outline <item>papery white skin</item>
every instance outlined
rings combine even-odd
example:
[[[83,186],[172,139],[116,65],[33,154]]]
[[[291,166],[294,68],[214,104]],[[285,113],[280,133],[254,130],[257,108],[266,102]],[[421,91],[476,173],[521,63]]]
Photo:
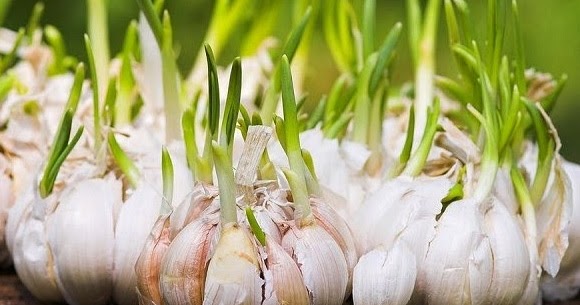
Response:
[[[346,288],[348,284],[348,273],[346,261],[342,251],[333,237],[321,227],[315,224],[311,224],[300,228],[292,228],[283,236],[282,245],[287,252],[290,253],[300,268],[304,279],[304,282],[311,296],[311,303],[314,305],[342,305],[344,300]]]
[[[450,203],[442,215],[437,224],[435,236],[430,244],[423,266],[419,271],[414,299],[430,304],[488,304],[487,296],[492,280],[493,261],[490,242],[483,230],[483,219],[480,209],[480,204],[472,199],[464,199]]]
[[[542,289],[543,297],[550,301],[565,300],[570,299],[576,296],[580,290],[580,268],[578,267],[580,263],[580,166],[574,163],[563,160],[562,166],[570,179],[573,197],[573,208],[569,231],[569,245],[563,258],[562,259],[559,271],[555,278],[547,274],[542,277]]]
[[[370,251],[361,257],[354,270],[353,287],[353,300],[356,305],[403,305],[408,303],[412,295],[416,280],[417,272],[415,256],[406,246],[404,242],[398,242],[388,249],[383,246],[380,246]]]
[[[49,218],[47,224],[47,233],[50,247],[54,255],[55,271],[57,278],[57,283],[68,304],[106,304],[111,295],[113,286],[114,230],[114,215],[115,207],[121,204],[122,196],[121,192],[122,188],[121,183],[111,176],[100,179],[93,179],[82,181],[72,186],[63,192],[60,202],[53,214]]]
[[[220,238],[207,268],[207,273],[204,292],[203,304],[212,305],[228,304],[237,305],[248,305],[261,304],[262,300],[262,287],[264,282],[260,275],[260,268],[256,248],[246,228],[241,227],[236,223],[230,223],[225,225],[222,229]]]

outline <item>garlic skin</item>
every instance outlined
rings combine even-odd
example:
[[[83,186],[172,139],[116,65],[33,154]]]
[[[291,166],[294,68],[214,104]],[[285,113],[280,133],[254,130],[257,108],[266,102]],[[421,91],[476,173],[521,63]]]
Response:
[[[285,250],[292,255],[302,273],[305,284],[311,297],[311,304],[316,305],[342,305],[345,298],[345,293],[349,278],[345,256],[336,241],[320,226],[314,223],[300,228],[293,227],[283,236],[282,245]]]
[[[435,304],[488,304],[487,296],[492,280],[493,263],[491,245],[489,239],[483,231],[483,218],[479,209],[479,204],[471,199],[464,199],[450,203],[437,223],[435,236],[429,245],[423,266],[418,273],[416,291],[418,297],[422,303]]]
[[[370,251],[361,257],[354,270],[353,285],[353,298],[354,304],[361,305],[404,305],[408,303],[412,295],[414,289],[417,273],[415,256],[406,246],[403,242],[398,242],[389,249],[380,246]]]
[[[260,269],[256,248],[247,230],[236,223],[228,223],[223,226],[220,238],[207,268],[207,272],[204,292],[203,303],[208,305],[212,304],[216,305],[225,304],[248,305],[261,304],[262,300],[262,289],[263,281],[260,276]]]
[[[554,277],[545,274],[542,278],[542,293],[544,298],[549,301],[555,301],[571,299],[577,295],[580,290],[580,268],[577,267],[580,262],[580,166],[574,163],[563,160],[562,166],[569,178],[571,183],[573,199],[573,207],[569,231],[569,245],[562,260],[558,274]]]
[[[161,263],[163,258],[169,247],[170,242],[169,235],[169,223],[168,219],[169,215],[162,215],[156,222],[151,232],[148,237],[135,265],[135,274],[138,300],[140,305],[158,305],[163,304],[159,282]]]
[[[54,267],[57,278],[57,284],[68,304],[105,304],[109,299],[113,288],[114,216],[115,207],[121,205],[121,182],[110,176],[102,179],[91,179],[79,182],[63,192],[60,202],[56,209],[47,222],[47,233],[50,247],[54,256]]]

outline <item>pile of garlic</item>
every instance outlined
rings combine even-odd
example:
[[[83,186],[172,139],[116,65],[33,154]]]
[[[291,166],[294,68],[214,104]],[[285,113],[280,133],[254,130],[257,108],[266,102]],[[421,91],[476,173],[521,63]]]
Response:
[[[572,210],[578,187],[576,166],[559,157],[560,140],[547,112],[552,108],[565,80],[525,69],[516,1],[488,0],[489,31],[482,42],[471,36],[469,6],[462,1],[429,0],[423,11],[418,0],[407,0],[409,44],[416,74],[415,82],[395,93],[390,78],[403,23],[396,23],[379,46],[375,46],[375,0],[364,0],[360,19],[349,0],[323,1],[308,9],[297,4],[297,21],[280,51],[268,36],[274,25],[254,23],[243,13],[245,3],[253,7],[251,13],[271,14],[273,21],[282,5],[248,0],[218,1],[206,40],[189,77],[183,81],[177,70],[169,13],[161,11],[161,1],[137,0],[143,14],[128,26],[122,51],[110,61],[106,42],[105,2],[92,0],[89,35],[85,37],[90,82],[85,81],[85,65],[63,55],[59,33],[51,26],[43,30],[49,45],[41,44],[41,32],[0,33],[0,49],[9,54],[0,59],[0,67],[10,67],[15,53],[23,59],[0,76],[0,96],[0,207],[13,205],[6,224],[6,244],[19,277],[30,292],[42,302],[78,304],[339,304],[535,304],[545,299],[572,298],[579,288],[575,234],[579,234],[570,220],[580,214]],[[304,53],[299,48],[302,38],[308,40],[317,16],[322,18],[324,35],[341,74],[327,96],[306,112],[303,97],[296,99],[291,62],[303,77]],[[228,68],[217,67],[215,56],[239,25],[248,24],[248,35],[265,43],[245,46],[257,53],[253,57],[234,60]],[[459,69],[458,79],[435,75],[435,44],[441,6],[444,10],[452,53]],[[505,27],[515,39],[515,54],[509,52]],[[2,243],[0,237],[0,263],[8,262]],[[0,234],[6,216],[0,208]]]

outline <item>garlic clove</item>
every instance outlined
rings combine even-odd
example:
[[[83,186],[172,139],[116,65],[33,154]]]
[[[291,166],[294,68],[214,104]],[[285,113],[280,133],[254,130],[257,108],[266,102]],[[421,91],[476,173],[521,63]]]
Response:
[[[167,304],[201,304],[203,300],[207,264],[213,252],[213,244],[216,233],[217,235],[219,215],[215,213],[201,217],[190,223],[180,231],[172,241],[163,258],[159,278],[159,285],[163,300]]]
[[[384,305],[388,304],[399,305],[403,305],[408,303],[412,295],[415,284],[417,273],[415,258],[413,253],[406,247],[404,243],[396,243],[392,248],[388,249],[382,246],[375,248],[361,257],[354,270],[353,287],[353,300],[356,305]]]
[[[270,282],[273,287],[271,295],[266,294],[264,303],[283,304],[310,305],[310,300],[309,295],[303,280],[300,270],[292,258],[279,244],[272,240],[267,236],[266,249],[267,258],[265,264],[267,268],[263,271],[266,282]],[[266,287],[270,284],[266,283]]]
[[[58,286],[69,304],[105,304],[110,300],[113,283],[114,217],[114,207],[121,202],[121,183],[110,176],[105,178],[85,180],[66,189],[62,194],[60,202],[53,214],[47,219],[47,230],[48,240],[54,256],[54,263]]]
[[[331,235],[341,249],[344,255],[346,260],[349,277],[346,293],[346,297],[349,297],[352,287],[352,283],[353,271],[358,260],[358,255],[352,234],[350,229],[344,220],[337,214],[335,210],[324,201],[315,197],[311,197],[310,200],[313,213],[319,225]]]
[[[161,203],[160,195],[147,185],[142,185],[136,189],[129,199],[124,203],[120,211],[115,230],[114,267],[113,279],[114,277],[113,298],[116,303],[122,305],[137,304],[137,295],[132,292],[137,285],[137,277],[135,271],[135,265],[158,217]]]
[[[262,300],[262,287],[264,282],[260,275],[260,268],[256,248],[247,230],[243,228],[236,223],[230,223],[223,226],[220,238],[208,266],[204,292],[203,304],[244,304],[248,305],[261,304]]]
[[[436,228],[436,234],[431,242],[424,262],[418,274],[416,293],[425,303],[432,304],[487,304],[487,293],[491,284],[493,267],[492,254],[489,240],[482,229],[482,217],[477,203],[469,199],[452,202],[447,208],[440,218]]]
[[[56,196],[52,195],[43,200],[38,197],[32,198],[23,205],[21,216],[14,222],[18,221],[14,227],[13,240],[11,249],[14,266],[20,279],[29,291],[38,299],[44,302],[55,303],[63,302],[64,298],[57,285],[54,265],[55,263],[53,254],[50,250],[46,236],[45,219],[43,208],[45,207],[45,201],[54,200]],[[36,204],[36,211],[32,211]]]
[[[530,265],[529,254],[523,232],[519,226],[516,218],[512,216],[504,204],[493,198],[491,206],[485,213],[484,220],[484,229],[489,239],[493,257],[493,274],[489,293],[488,294],[489,301],[495,304],[515,304],[520,300],[526,288],[529,276],[535,276],[535,274],[530,275]]]
[[[348,282],[348,269],[345,257],[342,251],[335,240],[320,226],[314,224],[299,228],[291,228],[284,236],[282,242],[283,247],[294,259],[300,268],[303,275],[304,282],[311,296],[311,303],[315,305],[342,305],[345,297],[345,293]]]

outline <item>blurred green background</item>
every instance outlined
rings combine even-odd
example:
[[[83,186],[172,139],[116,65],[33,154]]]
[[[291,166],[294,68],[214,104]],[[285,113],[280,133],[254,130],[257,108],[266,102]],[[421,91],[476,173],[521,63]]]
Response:
[[[563,142],[562,154],[569,159],[580,163],[580,111],[580,17],[580,0],[519,0],[520,16],[526,50],[526,58],[528,65],[542,71],[549,72],[558,77],[564,73],[568,74],[569,80],[552,115]],[[180,69],[185,75],[191,66],[200,45],[210,18],[214,1],[192,0],[166,0],[165,6],[172,16],[174,35]],[[85,54],[82,37],[86,29],[86,2],[81,0],[46,0],[42,24],[51,24],[60,29],[64,36],[70,53],[84,60]],[[337,73],[320,32],[319,23],[312,43],[309,68],[306,78],[305,87],[313,98],[328,90]],[[138,9],[135,0],[109,0],[109,8],[110,44],[114,54],[120,48],[127,23],[138,16]],[[381,39],[395,22],[402,21],[405,25],[404,0],[377,0],[377,38]],[[25,25],[34,4],[36,0],[14,0],[5,21],[5,26],[14,29]],[[445,24],[442,19],[440,23],[437,70],[440,74],[453,75],[455,67],[449,53]],[[398,57],[394,73],[396,83],[412,80],[412,73],[406,40],[402,40],[399,45]],[[284,38],[290,27],[289,13],[279,20],[277,34]],[[235,42],[232,42],[220,61],[224,63],[229,62],[236,54]],[[470,1],[474,17],[482,14],[482,0]],[[289,11],[293,0],[272,0],[285,2],[285,6]],[[354,6],[360,9],[362,0],[354,0]]]

